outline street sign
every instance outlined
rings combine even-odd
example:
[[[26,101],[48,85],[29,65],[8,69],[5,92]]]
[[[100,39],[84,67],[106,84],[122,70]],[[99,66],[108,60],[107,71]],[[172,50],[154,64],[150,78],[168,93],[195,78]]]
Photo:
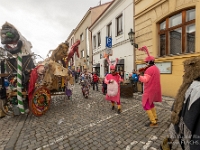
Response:
[[[107,48],[104,52],[104,58],[109,57],[107,56],[112,56],[113,54],[113,50],[111,48]]]
[[[107,48],[111,48],[112,46],[112,38],[110,37],[106,37],[106,46]]]

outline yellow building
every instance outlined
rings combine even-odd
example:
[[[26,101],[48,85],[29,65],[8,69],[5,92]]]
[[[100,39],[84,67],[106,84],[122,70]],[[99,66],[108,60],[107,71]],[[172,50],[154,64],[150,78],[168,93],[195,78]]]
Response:
[[[146,46],[148,47],[150,54],[156,58],[156,62],[161,70],[161,77],[162,95],[173,97],[175,97],[180,86],[182,82],[183,70],[183,61],[188,58],[193,57],[199,57],[200,55],[200,37],[199,38],[200,32],[197,27],[200,26],[200,0],[134,0],[135,4],[135,14],[134,18],[135,20],[134,24],[135,28],[135,43],[137,43],[139,47]],[[142,60],[147,56],[144,52],[139,51],[135,48],[136,60],[136,66],[140,67],[143,62]]]

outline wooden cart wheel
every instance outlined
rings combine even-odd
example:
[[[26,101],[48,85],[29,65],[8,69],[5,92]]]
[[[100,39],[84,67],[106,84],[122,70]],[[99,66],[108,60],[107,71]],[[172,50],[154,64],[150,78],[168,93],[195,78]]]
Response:
[[[33,95],[33,98],[30,100],[29,105],[30,109],[35,116],[41,116],[46,113],[46,112],[49,108],[51,100],[51,95],[49,90],[45,87],[41,87],[37,89],[36,89]]]
[[[5,114],[10,116],[14,116],[12,104],[10,104],[10,102],[5,99],[4,100],[0,99],[0,104],[1,102],[0,109],[2,109],[2,110]]]

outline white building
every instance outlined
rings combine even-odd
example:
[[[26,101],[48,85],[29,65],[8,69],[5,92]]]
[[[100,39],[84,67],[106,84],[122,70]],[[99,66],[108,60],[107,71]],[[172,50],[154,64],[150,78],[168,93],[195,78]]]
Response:
[[[129,37],[128,34],[131,28],[133,28],[133,11],[134,13],[133,6],[133,0],[116,0],[112,2],[112,3],[100,16],[90,27],[90,31],[92,32],[92,37],[93,59],[93,71],[97,71],[99,73],[100,77],[103,77],[107,70],[109,72],[108,67],[109,69],[107,62],[105,58],[103,58],[103,55],[106,49],[106,37],[112,37],[112,48],[113,54],[110,58],[111,62],[115,61],[116,58],[119,58],[119,61],[117,65],[117,70],[120,71],[124,71],[124,77],[128,79],[128,74],[130,74],[134,68],[134,51],[133,47],[129,41]]]

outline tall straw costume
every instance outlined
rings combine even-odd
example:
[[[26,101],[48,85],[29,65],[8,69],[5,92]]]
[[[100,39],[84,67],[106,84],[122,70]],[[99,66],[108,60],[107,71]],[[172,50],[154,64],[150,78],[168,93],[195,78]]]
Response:
[[[184,66],[184,72],[182,85],[181,85],[175,98],[174,104],[172,108],[171,120],[171,124],[169,128],[169,130],[170,138],[165,138],[162,143],[160,147],[164,150],[171,150],[172,145],[174,140],[178,139],[183,150],[199,150],[200,148],[200,110],[199,112],[200,106],[200,58],[198,57],[194,57],[189,59],[188,59],[183,62]]]

